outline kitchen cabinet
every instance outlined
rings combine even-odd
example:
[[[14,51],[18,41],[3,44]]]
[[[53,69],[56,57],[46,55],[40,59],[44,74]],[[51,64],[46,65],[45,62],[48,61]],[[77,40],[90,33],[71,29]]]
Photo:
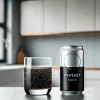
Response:
[[[100,0],[96,0],[96,28],[95,26],[96,30],[96,31],[100,31]]]
[[[39,33],[37,34],[43,33],[43,1],[25,1],[21,3],[21,32],[22,36],[24,34],[35,34]]]
[[[52,33],[61,32],[65,32],[65,0],[44,0],[44,32],[47,33],[51,33],[54,32]]]
[[[55,35],[71,33],[80,33],[78,34],[82,33],[80,32],[88,34],[93,33],[99,33],[100,29],[100,24],[99,26],[100,20],[100,15],[99,11],[100,7],[100,0],[64,0],[35,0],[31,1],[22,1],[21,4],[21,35],[24,36],[42,36]]]
[[[94,15],[95,17],[94,12],[94,0],[67,0],[66,5],[67,5],[66,10],[66,31],[69,32],[75,32],[90,31],[94,31]]]
[[[3,23],[4,21],[4,0],[0,0],[0,23]]]

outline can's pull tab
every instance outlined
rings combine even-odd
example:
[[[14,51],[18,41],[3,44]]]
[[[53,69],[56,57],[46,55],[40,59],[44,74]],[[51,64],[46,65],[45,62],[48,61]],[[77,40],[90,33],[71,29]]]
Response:
[[[64,59],[64,65],[67,67],[80,67],[81,63],[81,60],[79,56],[75,53],[70,53],[66,55]]]

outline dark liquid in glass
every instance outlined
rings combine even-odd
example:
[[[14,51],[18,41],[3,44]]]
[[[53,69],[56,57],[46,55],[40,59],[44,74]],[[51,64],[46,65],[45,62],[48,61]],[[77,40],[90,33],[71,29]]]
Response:
[[[50,67],[35,67],[33,68],[25,68],[24,71],[24,88],[26,93],[29,94],[30,94],[30,90],[34,90],[32,91],[37,90],[42,90],[47,89],[47,93],[44,94],[48,94],[51,90],[52,80],[52,68]]]

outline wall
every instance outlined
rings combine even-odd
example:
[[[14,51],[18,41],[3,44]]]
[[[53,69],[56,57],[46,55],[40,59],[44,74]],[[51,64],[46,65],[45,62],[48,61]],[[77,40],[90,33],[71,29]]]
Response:
[[[7,25],[7,39],[9,43],[9,46],[7,50],[7,63],[13,64],[11,63],[15,64],[16,62],[16,55],[21,44],[22,43],[20,33],[20,0],[8,0],[8,10]]]
[[[13,52],[12,57],[13,63],[16,63],[16,55],[18,51],[19,48],[22,44],[20,33],[20,0],[12,0],[12,8],[13,6],[12,13],[12,32],[13,34],[12,38],[13,46],[12,44],[13,51],[12,54]]]
[[[96,34],[96,33],[94,34],[82,34],[72,35],[68,35],[52,36],[36,37],[23,37],[23,43],[26,54],[26,56],[31,56],[35,57],[36,56],[48,56],[52,57],[53,63],[53,65],[58,66],[59,64],[59,51],[61,46],[68,45],[82,45],[84,46],[85,54],[85,67],[100,67],[100,34]]]

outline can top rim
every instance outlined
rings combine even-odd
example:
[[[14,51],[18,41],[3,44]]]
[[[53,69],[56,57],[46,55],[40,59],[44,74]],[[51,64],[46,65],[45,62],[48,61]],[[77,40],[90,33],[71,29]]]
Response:
[[[66,46],[60,47],[66,49],[75,48],[82,49],[84,47],[80,45],[68,45],[70,46]]]

